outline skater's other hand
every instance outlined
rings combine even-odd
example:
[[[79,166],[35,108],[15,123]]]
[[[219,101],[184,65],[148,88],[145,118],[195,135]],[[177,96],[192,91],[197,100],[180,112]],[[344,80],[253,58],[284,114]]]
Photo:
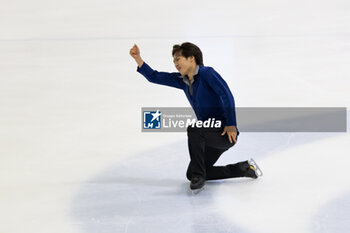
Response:
[[[140,68],[143,65],[143,61],[140,55],[140,51],[137,45],[135,43],[134,45],[130,50],[129,54],[134,58]]]
[[[237,143],[236,137],[237,135],[237,131],[235,126],[225,126],[223,131],[221,135],[223,136],[223,135],[227,134],[228,138],[231,144],[232,143],[234,142]]]

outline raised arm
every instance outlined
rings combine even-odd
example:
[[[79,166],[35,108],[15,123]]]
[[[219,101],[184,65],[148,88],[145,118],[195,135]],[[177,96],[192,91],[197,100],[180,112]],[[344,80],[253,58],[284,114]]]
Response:
[[[164,85],[181,89],[184,89],[185,85],[186,85],[180,77],[179,79],[180,73],[178,73],[158,72],[157,70],[153,70],[146,62],[144,62],[140,55],[140,51],[137,45],[135,44],[130,50],[130,54],[135,60],[138,65],[137,71],[141,74],[150,82],[162,85]]]

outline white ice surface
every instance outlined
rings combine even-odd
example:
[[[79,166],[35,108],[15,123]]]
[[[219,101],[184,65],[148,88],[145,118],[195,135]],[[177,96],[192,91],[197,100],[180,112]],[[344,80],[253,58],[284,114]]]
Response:
[[[188,158],[185,133],[140,133],[140,108],[148,106],[190,106],[180,90],[150,84],[136,72],[136,65],[128,53],[131,46],[137,43],[146,62],[157,70],[176,71],[172,64],[171,49],[173,44],[188,41],[198,44],[204,54],[204,63],[215,68],[229,84],[238,107],[350,107],[350,2],[345,0],[325,1],[220,1],[107,1],[84,1],[2,0],[0,7],[0,232],[9,233],[35,232],[44,233],[179,232],[241,232],[342,233],[350,230],[349,147],[350,137],[348,133],[242,133],[236,146],[223,155],[218,164],[231,163],[254,157],[264,171],[264,177],[256,181],[243,179],[208,182],[206,190],[196,196],[189,195],[185,174]]]

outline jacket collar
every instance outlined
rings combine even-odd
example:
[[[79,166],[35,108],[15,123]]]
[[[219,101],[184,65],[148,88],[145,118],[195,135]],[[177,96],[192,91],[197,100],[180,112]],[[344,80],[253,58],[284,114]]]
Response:
[[[199,65],[196,65],[196,67],[194,71],[194,75],[192,81],[191,79],[191,83],[187,75],[182,75],[178,77],[183,79],[183,83],[184,82],[188,85],[192,84],[194,81],[196,75],[198,75],[199,71]]]

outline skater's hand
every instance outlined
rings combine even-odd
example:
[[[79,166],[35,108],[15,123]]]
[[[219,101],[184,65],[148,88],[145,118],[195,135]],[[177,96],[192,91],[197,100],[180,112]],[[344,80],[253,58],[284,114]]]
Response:
[[[137,45],[135,43],[134,45],[130,50],[129,54],[134,58],[137,63],[139,67],[141,67],[143,63],[143,61],[140,55],[140,51]]]
[[[140,51],[137,45],[135,43],[134,45],[130,50],[130,54],[134,59],[138,59],[136,58],[140,57]]]
[[[236,138],[237,134],[237,130],[235,126],[226,126],[225,125],[224,130],[221,135],[223,136],[223,135],[227,134],[228,138],[231,144],[232,142],[233,144],[233,140],[236,144],[237,142]]]

